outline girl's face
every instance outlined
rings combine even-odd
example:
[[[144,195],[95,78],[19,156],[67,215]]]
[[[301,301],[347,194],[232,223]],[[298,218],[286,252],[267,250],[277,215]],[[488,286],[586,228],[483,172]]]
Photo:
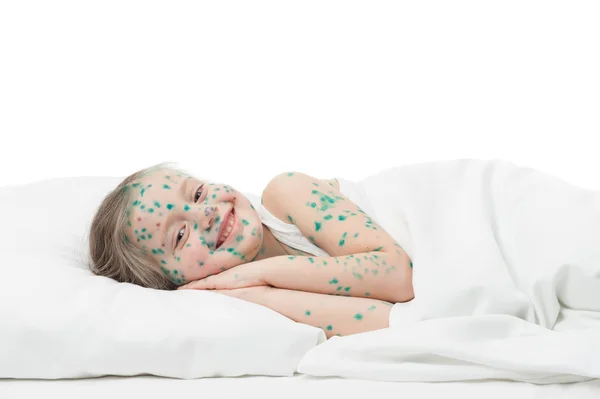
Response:
[[[180,285],[209,276],[254,259],[262,246],[263,227],[258,215],[247,198],[230,186],[210,183],[166,169],[148,175],[130,186],[132,194],[128,209],[127,236],[135,245],[144,250],[157,260],[161,269],[175,284]],[[233,227],[222,244],[222,239],[229,230],[229,226]]]

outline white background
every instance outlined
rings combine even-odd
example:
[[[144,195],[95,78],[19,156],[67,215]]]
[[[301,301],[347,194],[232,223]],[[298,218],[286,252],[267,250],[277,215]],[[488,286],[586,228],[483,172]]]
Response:
[[[46,178],[87,175],[124,176],[156,163],[173,160],[202,178],[227,183],[242,191],[257,192],[277,173],[295,170],[323,178],[361,179],[388,167],[417,162],[458,158],[503,159],[547,171],[580,186],[600,189],[600,5],[598,1],[304,1],[27,1],[0,1],[0,185],[27,183]]]

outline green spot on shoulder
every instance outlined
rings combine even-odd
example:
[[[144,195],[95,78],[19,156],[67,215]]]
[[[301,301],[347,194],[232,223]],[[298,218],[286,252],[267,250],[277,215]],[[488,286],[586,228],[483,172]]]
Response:
[[[168,207],[166,208],[170,210],[174,208],[175,205],[173,204],[167,204],[166,207]]]
[[[339,215],[338,218],[339,221],[343,221],[346,220],[347,217],[342,215]]]
[[[363,315],[360,313],[358,313],[354,315],[354,318],[357,320],[361,320],[363,319]]]
[[[328,284],[337,284],[338,282],[339,281],[335,278],[334,278],[328,282],[330,283]]]
[[[321,223],[319,222],[315,222],[315,230],[318,231],[321,229]]]
[[[163,187],[165,189],[170,189],[170,186],[166,184],[164,184]]]
[[[311,315],[311,311],[310,310],[306,310],[305,313],[305,315],[310,316]]]
[[[327,328],[328,331],[331,331],[332,329],[332,325],[328,325]]]

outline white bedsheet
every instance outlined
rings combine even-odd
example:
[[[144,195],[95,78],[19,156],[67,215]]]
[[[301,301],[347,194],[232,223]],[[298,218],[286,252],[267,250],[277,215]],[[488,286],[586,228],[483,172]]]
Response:
[[[396,304],[393,308],[388,329],[345,337],[335,337],[311,350],[302,359],[297,371],[315,376],[337,376],[387,381],[457,381],[495,378],[546,383],[581,381],[600,377],[600,192],[574,186],[556,177],[502,160],[461,159],[404,166],[382,172],[361,182],[376,212],[375,220],[392,234],[413,260],[415,299],[407,304]]]
[[[204,398],[208,399],[231,398],[241,399],[259,397],[263,399],[338,398],[352,399],[357,398],[395,399],[400,398],[415,399],[446,398],[477,399],[527,399],[531,398],[558,399],[566,398],[595,399],[600,391],[600,380],[572,384],[536,385],[511,381],[483,381],[440,383],[385,382],[314,377],[297,375],[293,377],[265,377],[259,376],[231,378],[209,378],[190,380],[173,379],[151,376],[123,377],[107,377],[91,379],[55,380],[0,380],[0,398],[5,399],[40,398],[85,399],[127,398],[142,397],[146,399],[185,398]]]

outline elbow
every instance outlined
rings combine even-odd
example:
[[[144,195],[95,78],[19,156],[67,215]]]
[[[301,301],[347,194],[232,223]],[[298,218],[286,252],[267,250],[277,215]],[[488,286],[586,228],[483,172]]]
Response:
[[[388,301],[395,303],[399,303],[411,301],[414,297],[414,290],[412,278],[412,269],[410,266],[410,260],[407,255],[395,263],[401,265],[394,272],[394,277],[389,279],[388,294]]]

